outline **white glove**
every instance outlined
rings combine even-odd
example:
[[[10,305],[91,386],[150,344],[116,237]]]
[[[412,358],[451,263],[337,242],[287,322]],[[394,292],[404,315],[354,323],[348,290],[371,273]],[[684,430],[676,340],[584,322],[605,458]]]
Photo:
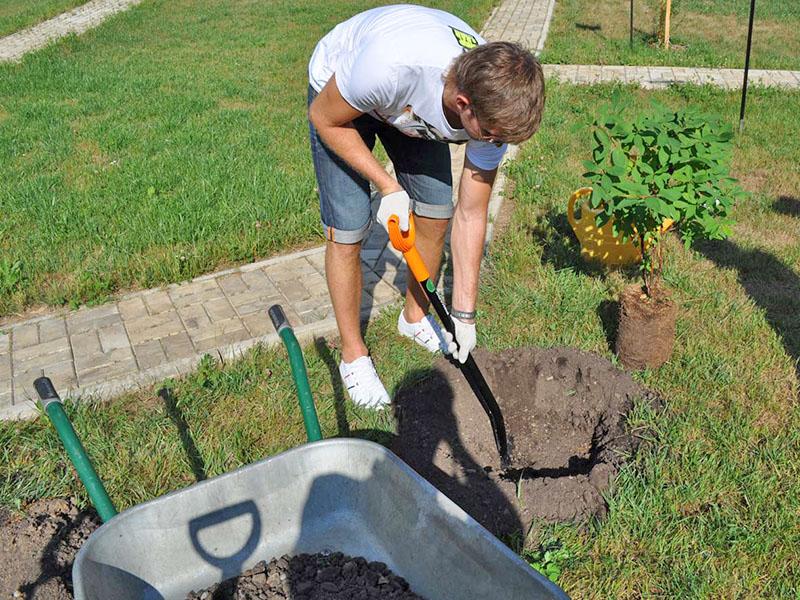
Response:
[[[455,338],[447,331],[443,332],[447,349],[446,353],[451,354],[463,364],[470,353],[476,347],[476,328],[475,324],[465,323],[454,317],[452,317],[455,330]]]
[[[377,214],[377,219],[384,227],[388,232],[388,221],[391,216],[395,215],[399,217],[399,229],[404,232],[408,231],[409,227],[410,199],[406,191],[401,190],[386,195],[382,197]]]

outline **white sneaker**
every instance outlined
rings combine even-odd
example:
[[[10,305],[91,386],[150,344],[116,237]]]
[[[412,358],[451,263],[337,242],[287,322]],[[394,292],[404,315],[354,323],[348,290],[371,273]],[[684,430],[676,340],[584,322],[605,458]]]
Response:
[[[390,398],[375,369],[370,356],[363,356],[350,363],[340,362],[339,369],[343,382],[353,403],[357,405],[369,408],[381,409],[390,403]]]
[[[398,320],[398,332],[402,335],[411,339],[432,353],[439,352],[445,352],[447,347],[442,330],[431,315],[427,315],[420,321],[416,323],[408,323],[404,315],[404,311],[402,309]]]

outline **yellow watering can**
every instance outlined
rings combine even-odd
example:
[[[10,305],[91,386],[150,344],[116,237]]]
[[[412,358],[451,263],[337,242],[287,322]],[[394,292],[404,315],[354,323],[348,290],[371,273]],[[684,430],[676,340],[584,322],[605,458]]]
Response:
[[[608,267],[620,267],[640,262],[642,258],[639,246],[631,240],[623,243],[622,236],[614,236],[612,232],[613,218],[600,228],[595,225],[595,217],[602,211],[590,208],[586,202],[580,208],[580,219],[575,217],[575,205],[578,200],[590,196],[593,188],[580,188],[572,194],[569,200],[567,210],[567,218],[581,245],[581,255],[588,261],[602,264]],[[673,224],[672,220],[665,220],[662,229],[662,233],[668,230]]]

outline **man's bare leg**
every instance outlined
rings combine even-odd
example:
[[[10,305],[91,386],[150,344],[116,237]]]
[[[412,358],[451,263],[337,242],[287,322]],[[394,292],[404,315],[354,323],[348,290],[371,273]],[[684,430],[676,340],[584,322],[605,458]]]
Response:
[[[346,363],[350,363],[362,356],[367,356],[368,351],[362,336],[360,326],[360,314],[362,291],[362,271],[360,255],[361,243],[353,244],[344,244],[328,241],[326,245],[325,264],[327,282],[341,339],[342,360]]]
[[[421,256],[429,272],[432,281],[436,281],[441,263],[445,237],[449,219],[435,219],[414,215],[416,230],[416,236],[415,245]],[[426,293],[409,271],[408,278],[409,280],[404,311],[405,318],[408,323],[416,323],[422,320],[428,311],[429,303]]]

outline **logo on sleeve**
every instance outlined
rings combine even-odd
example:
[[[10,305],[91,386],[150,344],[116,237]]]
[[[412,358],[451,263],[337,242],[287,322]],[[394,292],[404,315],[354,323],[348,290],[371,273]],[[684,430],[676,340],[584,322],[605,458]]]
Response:
[[[466,50],[471,50],[479,45],[478,41],[476,37],[470,34],[463,31],[457,29],[451,26],[451,30],[452,30],[459,44]]]

